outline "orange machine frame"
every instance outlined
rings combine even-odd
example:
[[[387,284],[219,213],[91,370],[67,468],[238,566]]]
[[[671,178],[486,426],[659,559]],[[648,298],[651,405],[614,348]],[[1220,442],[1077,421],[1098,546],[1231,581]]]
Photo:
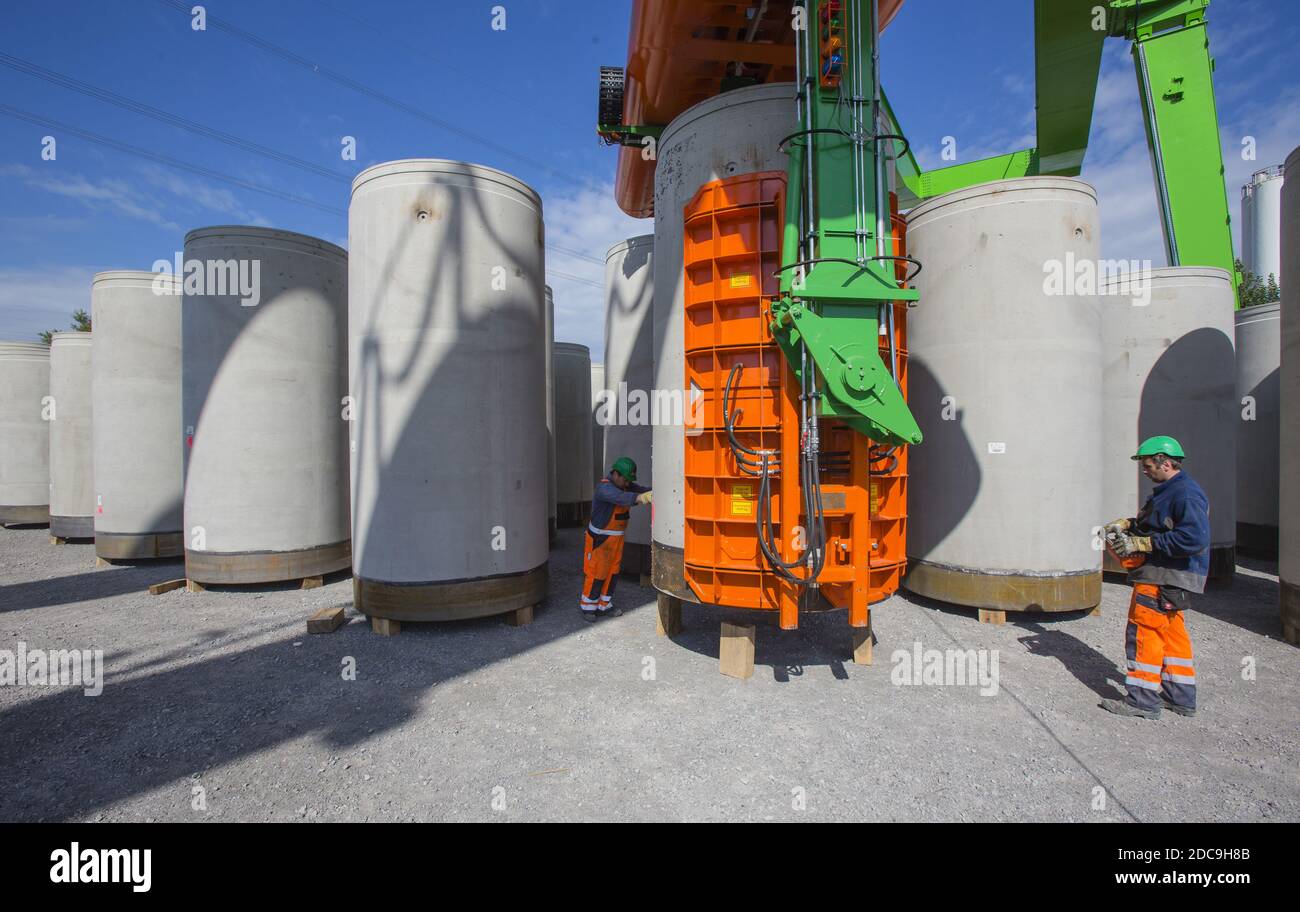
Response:
[[[821,599],[801,597],[808,590],[782,579],[767,566],[756,536],[759,479],[740,471],[728,441],[723,408],[724,389],[734,364],[742,367],[733,384],[730,406],[738,441],[755,450],[778,450],[780,466],[771,479],[771,519],[781,561],[793,561],[801,554],[792,532],[804,521],[798,468],[801,402],[797,377],[770,333],[770,304],[778,294],[786,174],[772,171],[724,178],[703,185],[684,210],[684,304],[685,388],[700,397],[685,439],[684,577],[694,593],[705,604],[778,611],[781,628],[797,628],[801,601],[807,611],[828,607]],[[906,567],[907,448],[874,462],[871,442],[836,419],[819,421],[822,487],[827,554],[818,589],[829,607],[848,609],[851,627],[869,627],[869,605],[894,594]],[[894,302],[899,383],[906,395],[906,304]],[[904,253],[903,222],[894,214],[895,251]],[[888,360],[888,338],[881,336],[881,355]]]

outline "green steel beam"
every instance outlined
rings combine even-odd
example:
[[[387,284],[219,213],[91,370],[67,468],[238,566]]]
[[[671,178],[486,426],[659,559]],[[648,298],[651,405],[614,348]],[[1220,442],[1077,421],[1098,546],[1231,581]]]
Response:
[[[1040,173],[1046,175],[1073,176],[1080,173],[1088,144],[1104,41],[1108,34],[1108,23],[1103,3],[1092,0],[1035,0],[1034,10],[1037,140]]]

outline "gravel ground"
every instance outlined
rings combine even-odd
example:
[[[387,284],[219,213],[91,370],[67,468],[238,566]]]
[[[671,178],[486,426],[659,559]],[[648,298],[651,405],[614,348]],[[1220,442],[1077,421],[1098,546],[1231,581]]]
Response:
[[[179,561],[95,569],[92,545],[51,546],[46,529],[0,529],[0,649],[103,649],[105,684],[96,698],[75,687],[0,686],[0,819],[5,820],[1007,820],[1300,820],[1300,652],[1280,640],[1275,565],[1244,561],[1233,585],[1198,598],[1188,620],[1197,654],[1201,710],[1194,720],[1167,715],[1158,722],[1114,717],[1097,708],[1099,697],[1119,694],[1127,587],[1106,583],[1101,616],[1037,616],[999,626],[979,625],[971,613],[900,595],[875,608],[875,666],[853,666],[844,614],[817,615],[793,633],[760,618],[755,677],[741,682],[718,674],[718,610],[687,605],[680,637],[656,638],[653,592],[623,580],[618,593],[627,615],[587,626],[577,614],[579,531],[563,530],[553,552],[551,601],[530,626],[514,629],[496,620],[407,627],[396,638],[377,637],[351,607],[351,585],[345,574],[307,592],[287,586],[149,596],[147,585],[183,575]],[[987,697],[978,685],[897,685],[893,653],[973,648],[998,657],[999,688]],[[305,618],[324,606],[348,606],[349,623],[332,635],[306,635]]]

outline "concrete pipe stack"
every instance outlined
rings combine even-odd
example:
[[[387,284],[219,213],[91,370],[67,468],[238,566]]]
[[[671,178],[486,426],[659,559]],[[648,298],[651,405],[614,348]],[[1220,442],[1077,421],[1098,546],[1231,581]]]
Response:
[[[265,583],[320,576],[349,567],[351,560],[348,498],[347,363],[347,252],[315,237],[267,228],[223,226],[193,230],[185,238],[185,261],[203,265],[204,287],[193,293],[187,276],[182,312],[184,358],[182,418],[186,439],[185,518],[187,578],[203,584]]]
[[[546,341],[545,362],[545,381],[547,442],[546,446],[547,462],[547,517],[548,539],[553,542],[558,528],[556,474],[556,424],[554,370],[554,301],[552,288],[548,284],[544,287],[545,303],[545,337]]]
[[[0,341],[0,524],[46,524],[49,520],[49,430],[45,418],[50,388],[50,348],[39,342]]]
[[[1142,440],[1161,434],[1176,438],[1188,456],[1183,468],[1200,483],[1209,498],[1211,531],[1210,578],[1230,580],[1235,570],[1236,514],[1236,445],[1240,412],[1237,404],[1233,322],[1236,302],[1230,273],[1209,267],[1179,267],[1109,277],[1102,285],[1104,374],[1103,521],[1136,515],[1154,487],[1131,458]],[[1108,563],[1106,569],[1118,571],[1122,568]]]
[[[1294,469],[1295,454],[1300,452],[1300,181],[1290,180],[1284,184],[1282,196],[1282,251],[1280,351],[1280,399],[1281,413],[1279,442],[1284,468],[1280,475],[1279,575],[1280,579],[1280,613],[1285,639],[1295,645],[1300,645],[1300,473]],[[1300,147],[1287,158],[1285,172],[1290,175],[1300,174]]]
[[[92,349],[93,435],[95,498],[94,525],[96,556],[110,560],[177,557],[183,553],[182,522],[183,474],[183,428],[181,422],[181,283],[175,275],[134,271],[110,271],[97,274],[92,281],[91,298],[95,342]]]
[[[588,347],[577,343],[559,342],[554,345],[553,355],[555,391],[555,450],[557,521],[564,526],[584,525],[587,521],[593,492],[591,457],[592,451],[591,413],[591,361]]]
[[[93,466],[92,369],[92,334],[88,332],[61,332],[53,334],[50,350],[50,394],[52,402],[49,425],[49,507],[51,536],[63,539],[89,539],[94,537],[94,515],[95,495]]]
[[[654,294],[653,319],[654,389],[663,393],[674,391],[686,402],[684,346],[683,209],[704,183],[731,176],[786,169],[788,157],[780,151],[781,140],[796,129],[793,85],[774,83],[731,90],[704,101],[679,114],[662,133],[657,148],[653,282]],[[654,476],[654,507],[652,523],[653,582],[657,590],[687,601],[699,601],[684,580],[685,521],[684,516],[684,424],[661,417],[653,426]],[[638,482],[645,484],[648,477],[639,474]]]
[[[653,305],[654,235],[643,235],[620,242],[607,251],[605,266],[605,324],[606,380],[612,391],[604,429],[606,461],[610,462],[621,456],[629,456],[638,466],[638,482],[649,485],[652,474],[652,455],[653,433],[649,410],[655,383]],[[625,536],[623,567],[629,574],[648,575],[650,571],[650,510],[632,510]],[[634,408],[637,402],[643,403],[641,409]]]
[[[591,404],[593,488],[603,477],[607,467],[604,466],[604,445],[605,429],[598,416],[598,409],[602,401],[602,394],[605,389],[605,368],[603,364],[593,364],[591,368],[591,385],[592,397]]]
[[[349,214],[351,393],[358,414],[351,424],[355,606],[366,615],[398,621],[449,620],[518,611],[544,601],[547,581],[546,311],[541,197],[512,175],[471,163],[423,159],[385,163],[365,170],[354,180]]]
[[[1237,494],[1237,543],[1240,550],[1276,559],[1278,550],[1280,453],[1279,430],[1280,305],[1275,303],[1244,308],[1236,312],[1235,320],[1237,404],[1241,411],[1241,419],[1237,426],[1236,490]]]
[[[1071,282],[1078,264],[1097,264],[1099,249],[1098,196],[1088,184],[1067,178],[1033,177],[973,186],[923,202],[908,214],[908,253],[924,265],[916,281],[921,303],[909,313],[910,403],[926,442],[910,451],[908,574],[902,584],[915,593],[955,604],[997,611],[1067,611],[1096,606],[1101,594],[1101,555],[1093,532],[1102,518],[1101,316],[1094,284]]]

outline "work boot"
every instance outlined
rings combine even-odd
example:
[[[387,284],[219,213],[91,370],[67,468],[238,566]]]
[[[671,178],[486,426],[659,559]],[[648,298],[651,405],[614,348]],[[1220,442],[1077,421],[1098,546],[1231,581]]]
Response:
[[[600,617],[619,617],[623,615],[623,611],[620,607],[612,606],[605,609],[599,609],[598,613]]]
[[[1154,720],[1160,719],[1160,709],[1144,710],[1124,699],[1103,699],[1100,706],[1110,712],[1120,716],[1139,717]]]
[[[1164,707],[1170,711],[1185,717],[1195,717],[1197,708],[1185,706],[1171,702],[1168,697],[1162,694],[1162,702]]]
[[[585,621],[588,623],[594,623],[598,614],[598,610],[588,610],[579,608],[580,613]]]

